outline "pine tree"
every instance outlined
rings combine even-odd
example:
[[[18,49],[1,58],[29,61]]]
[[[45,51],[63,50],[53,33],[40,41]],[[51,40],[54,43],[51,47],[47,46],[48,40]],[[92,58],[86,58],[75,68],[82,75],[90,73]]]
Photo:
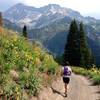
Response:
[[[85,66],[85,67],[89,68],[89,66],[93,63],[92,61],[93,59],[91,51],[88,46],[87,41],[86,34],[83,27],[83,23],[82,22],[79,24],[79,28],[78,30],[78,26],[75,20],[74,19],[71,23],[68,36],[67,37],[67,42],[65,46],[64,57],[64,64],[66,64],[67,60],[71,65],[78,66],[83,66],[81,67]]]
[[[71,65],[78,65],[79,63],[79,49],[78,51],[79,47],[78,38],[77,39],[78,35],[78,28],[75,18],[71,23],[68,36],[67,37],[67,42],[65,46],[64,57],[64,64],[65,64],[67,60]]]
[[[92,59],[92,53],[88,46],[86,35],[86,34],[83,27],[83,23],[81,22],[79,26],[79,41],[80,49],[79,47],[80,53],[80,64],[78,65],[88,67],[93,63],[92,61],[93,57]]]
[[[85,54],[87,50],[86,51],[87,47],[86,36],[84,35],[86,35],[83,28],[83,23],[80,23],[79,28],[79,36],[78,34],[79,38],[79,45],[81,46],[79,46],[80,60],[79,64],[80,66],[84,66],[85,64],[85,57],[84,59],[85,55]]]
[[[3,31],[3,27],[2,29],[3,25],[3,21],[2,14],[0,11],[0,33],[4,32]]]
[[[24,25],[23,30],[23,36],[26,37],[27,37],[27,29],[26,25]]]
[[[2,28],[3,24],[2,13],[0,11],[0,25]]]

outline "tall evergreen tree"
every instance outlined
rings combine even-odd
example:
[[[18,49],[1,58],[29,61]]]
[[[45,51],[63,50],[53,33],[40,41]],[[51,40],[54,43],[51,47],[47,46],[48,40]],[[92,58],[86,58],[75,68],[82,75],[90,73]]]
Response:
[[[26,37],[27,37],[27,29],[26,25],[24,25],[23,30],[23,36]]]
[[[64,64],[65,64],[67,60],[71,65],[79,66],[83,66],[82,67],[84,66],[89,67],[91,65],[93,58],[92,60],[92,55],[91,51],[88,46],[86,36],[86,34],[83,27],[83,23],[80,23],[79,25],[79,29],[78,26],[75,20],[74,19],[71,23],[68,36],[67,37],[67,42],[65,46],[64,57]]]
[[[79,55],[78,57],[79,53],[79,49],[78,51],[79,47],[78,38],[77,39],[78,35],[78,28],[75,18],[71,23],[68,36],[67,37],[67,42],[65,46],[64,57],[64,64],[65,64],[67,60],[71,65],[78,65],[79,63]]]
[[[0,11],[0,26],[4,26],[3,25],[2,13]]]
[[[92,53],[88,46],[86,35],[86,34],[83,27],[83,23],[81,22],[79,26],[79,44],[80,46],[79,50],[80,54],[80,64],[78,65],[88,67],[94,62],[92,62],[93,58],[92,57]]]

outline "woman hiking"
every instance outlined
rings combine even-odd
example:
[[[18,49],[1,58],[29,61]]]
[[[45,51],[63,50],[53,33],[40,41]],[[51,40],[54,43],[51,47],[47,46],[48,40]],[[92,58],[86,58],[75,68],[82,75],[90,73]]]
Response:
[[[65,90],[65,97],[67,97],[68,86],[70,79],[70,77],[72,73],[72,71],[70,67],[68,62],[66,62],[66,65],[62,67],[62,69],[61,74],[63,79]]]

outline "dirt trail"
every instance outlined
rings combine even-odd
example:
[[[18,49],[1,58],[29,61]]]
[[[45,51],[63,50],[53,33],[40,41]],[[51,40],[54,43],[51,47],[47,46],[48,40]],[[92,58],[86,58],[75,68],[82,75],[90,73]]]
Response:
[[[64,89],[62,79],[60,78],[55,82],[52,84],[52,88],[45,88],[40,94],[37,100],[100,100],[100,88],[97,87],[99,86],[92,86],[90,81],[85,78],[85,77],[78,75],[73,74],[71,78],[71,80],[69,86],[68,97],[64,97]]]

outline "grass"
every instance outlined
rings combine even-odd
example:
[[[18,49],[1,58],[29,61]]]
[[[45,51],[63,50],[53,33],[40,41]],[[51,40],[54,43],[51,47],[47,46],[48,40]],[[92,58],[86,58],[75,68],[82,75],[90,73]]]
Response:
[[[72,67],[72,69],[74,73],[82,75],[87,76],[92,80],[94,85],[100,85],[100,70],[99,70],[96,68],[92,68],[88,70],[83,68],[77,67]]]

